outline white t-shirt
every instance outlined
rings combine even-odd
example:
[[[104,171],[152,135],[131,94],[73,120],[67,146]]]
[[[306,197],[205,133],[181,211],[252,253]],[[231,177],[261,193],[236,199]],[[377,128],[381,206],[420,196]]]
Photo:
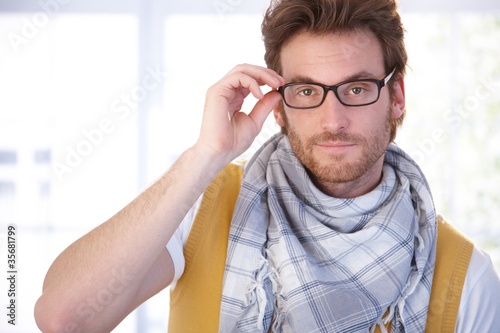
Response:
[[[500,280],[498,275],[495,270],[489,255],[485,253],[476,247],[474,247],[464,284],[457,320],[455,331],[457,333],[470,333],[474,332],[489,333],[498,333],[500,329]],[[183,253],[183,248],[186,243],[197,212],[201,203],[202,196],[201,195],[193,207],[188,213],[175,233],[167,245],[167,249],[171,256],[174,264],[175,276],[170,288],[174,288],[176,282],[182,275],[185,265],[185,261]]]

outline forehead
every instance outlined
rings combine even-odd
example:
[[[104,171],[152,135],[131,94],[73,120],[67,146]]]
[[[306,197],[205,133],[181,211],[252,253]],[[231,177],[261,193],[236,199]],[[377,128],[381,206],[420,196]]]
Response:
[[[380,42],[376,36],[368,29],[360,29],[344,33],[317,35],[306,32],[299,33],[293,37],[281,48],[281,65],[283,78],[288,81],[298,77],[306,77],[317,82],[328,84],[333,84],[344,80],[358,73],[368,73],[375,77],[381,76],[385,73],[383,54]]]

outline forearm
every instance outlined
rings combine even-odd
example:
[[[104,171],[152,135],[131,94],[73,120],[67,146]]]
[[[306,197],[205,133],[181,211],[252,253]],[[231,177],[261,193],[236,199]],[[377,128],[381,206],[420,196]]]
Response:
[[[47,310],[65,325],[75,325],[86,328],[82,331],[98,332],[117,324],[131,311],[131,304],[137,304],[136,298],[142,286],[142,282],[148,279],[155,263],[161,253],[166,251],[165,246],[188,211],[207,186],[210,181],[224,166],[227,161],[210,156],[209,152],[194,147],[185,152],[169,171],[127,206],[107,221],[68,247],[55,261],[49,270],[45,279],[42,296],[37,304],[36,313],[42,317]],[[167,266],[165,286],[171,281],[173,268]],[[104,304],[94,304],[93,299],[106,298]]]
[[[276,90],[285,80],[270,69],[245,64],[237,66],[208,90],[200,135],[195,146],[185,152],[168,172],[127,206],[110,219],[68,247],[55,261],[49,270],[44,282],[43,293],[35,307],[35,316],[37,323],[44,332],[68,331],[66,327],[77,327],[79,332],[108,332],[139,304],[171,282],[174,273],[172,261],[164,248],[188,211],[203,192],[210,182],[225,165],[245,151],[259,133],[266,118],[277,106],[282,96],[275,90],[263,94],[259,87],[266,85]],[[248,115],[240,111],[244,100],[250,92],[259,100]],[[94,302],[97,297],[104,301],[98,304]]]

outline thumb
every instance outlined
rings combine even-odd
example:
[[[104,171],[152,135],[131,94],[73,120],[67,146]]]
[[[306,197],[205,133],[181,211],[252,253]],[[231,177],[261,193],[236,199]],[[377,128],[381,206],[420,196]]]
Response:
[[[262,127],[268,116],[273,109],[277,107],[282,98],[280,94],[276,90],[272,90],[264,95],[264,97],[258,101],[252,110],[248,115],[252,119],[259,131]]]

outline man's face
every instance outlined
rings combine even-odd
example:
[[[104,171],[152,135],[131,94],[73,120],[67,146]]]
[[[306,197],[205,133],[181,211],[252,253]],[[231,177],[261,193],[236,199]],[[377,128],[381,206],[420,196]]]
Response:
[[[316,108],[303,110],[290,108],[285,105],[283,110],[275,110],[275,116],[280,126],[285,126],[292,147],[297,157],[309,172],[316,185],[325,192],[335,196],[350,197],[361,195],[373,189],[381,179],[384,152],[389,144],[391,119],[400,117],[404,106],[404,97],[402,83],[396,87],[395,97],[392,101],[387,87],[382,88],[379,100],[375,104],[359,107],[348,107],[341,104],[333,92],[329,92],[323,104]],[[331,85],[353,79],[383,79],[386,75],[381,47],[375,35],[367,30],[358,30],[345,34],[333,34],[318,36],[302,33],[295,36],[283,47],[281,53],[282,75],[287,82],[307,81]]]

